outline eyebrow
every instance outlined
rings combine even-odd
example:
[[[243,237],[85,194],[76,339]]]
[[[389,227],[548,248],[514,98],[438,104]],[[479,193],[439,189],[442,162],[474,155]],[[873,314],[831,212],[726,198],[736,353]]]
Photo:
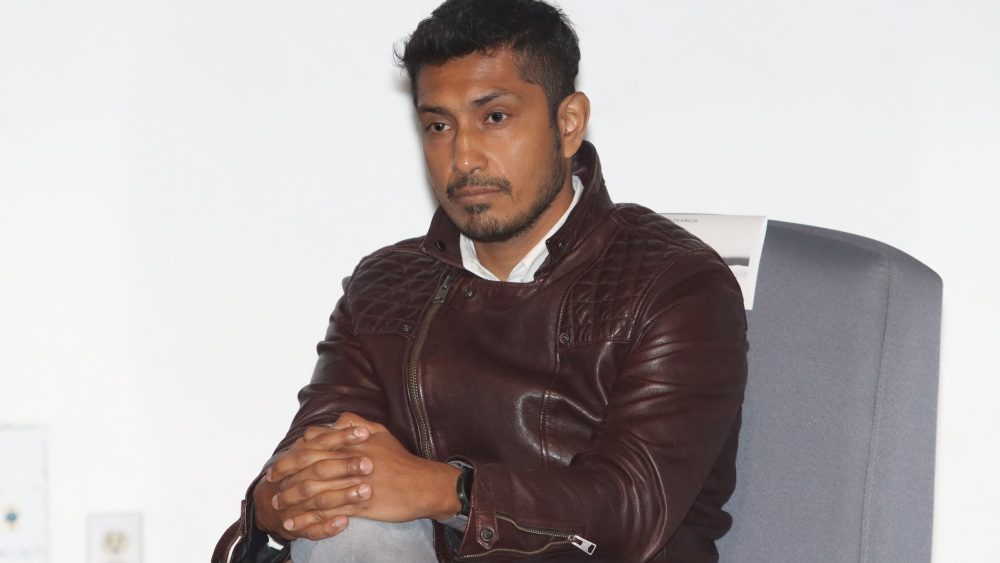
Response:
[[[421,104],[417,108],[418,113],[427,113],[447,116],[451,113],[444,108],[439,106],[433,106]]]
[[[504,90],[495,90],[473,100],[470,104],[470,107],[479,108],[499,98],[512,94],[511,92]]]
[[[505,96],[514,95],[506,90],[494,90],[472,100],[468,105],[473,108],[480,108],[488,104],[493,101]],[[418,113],[426,113],[449,116],[452,113],[443,107],[422,104],[417,107]]]

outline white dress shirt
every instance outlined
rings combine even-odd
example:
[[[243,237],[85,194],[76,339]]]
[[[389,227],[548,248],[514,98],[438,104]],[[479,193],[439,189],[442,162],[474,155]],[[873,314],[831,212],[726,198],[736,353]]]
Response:
[[[546,242],[562,227],[577,204],[583,190],[583,183],[575,174],[572,179],[573,198],[568,208],[545,236],[517,263],[508,276],[507,282],[518,283],[526,283],[534,280],[534,276],[549,254]],[[460,234],[460,250],[464,268],[481,278],[493,281],[502,281],[481,264],[478,258],[474,242],[463,234]]]

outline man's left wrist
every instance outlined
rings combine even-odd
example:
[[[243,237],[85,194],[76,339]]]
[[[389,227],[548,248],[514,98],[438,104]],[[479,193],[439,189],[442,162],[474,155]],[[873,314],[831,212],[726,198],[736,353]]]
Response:
[[[463,516],[467,518],[471,511],[471,502],[473,479],[473,467],[460,461],[452,461],[448,464],[460,469],[460,473],[456,483],[456,496],[458,497],[460,506],[459,515]]]
[[[435,518],[439,523],[456,530],[464,532],[467,527],[471,508],[471,495],[473,475],[473,466],[459,461],[452,461],[447,464],[459,470],[454,480],[453,493],[453,501],[450,506],[448,516],[444,518]],[[456,500],[458,505],[457,510],[451,510]]]
[[[438,463],[439,472],[433,489],[434,493],[428,513],[431,518],[438,521],[446,520],[461,512],[461,503],[456,494],[456,483],[461,474],[461,469],[450,464]]]

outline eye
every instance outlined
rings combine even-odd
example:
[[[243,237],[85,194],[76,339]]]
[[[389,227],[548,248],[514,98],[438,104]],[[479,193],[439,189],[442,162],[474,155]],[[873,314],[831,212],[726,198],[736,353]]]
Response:
[[[440,133],[445,131],[449,128],[447,124],[442,122],[432,122],[425,127],[426,130],[431,133]]]
[[[495,111],[490,113],[489,113],[487,117],[487,121],[495,124],[500,123],[507,119],[507,114],[499,111]]]

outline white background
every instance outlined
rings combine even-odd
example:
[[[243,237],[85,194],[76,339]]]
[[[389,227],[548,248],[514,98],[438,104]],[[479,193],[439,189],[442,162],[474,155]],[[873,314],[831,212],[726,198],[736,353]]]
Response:
[[[432,210],[404,81],[392,63],[392,46],[430,12],[437,0],[372,2],[149,0],[5,0],[0,6],[0,422],[43,425],[50,439],[50,537],[53,563],[73,563],[85,552],[85,515],[95,512],[143,512],[147,563],[206,559],[219,533],[236,517],[243,489],[286,429],[341,285],[358,259],[378,246],[423,233]],[[992,0],[875,0],[637,1],[565,0],[583,42],[580,84],[594,102],[590,137],[601,153],[612,197],[665,211],[756,214],[854,232],[890,243],[932,266],[945,280],[935,545],[937,563],[979,561],[993,552],[1000,521],[996,345],[1000,300],[996,291],[1000,170],[1000,2]]]

